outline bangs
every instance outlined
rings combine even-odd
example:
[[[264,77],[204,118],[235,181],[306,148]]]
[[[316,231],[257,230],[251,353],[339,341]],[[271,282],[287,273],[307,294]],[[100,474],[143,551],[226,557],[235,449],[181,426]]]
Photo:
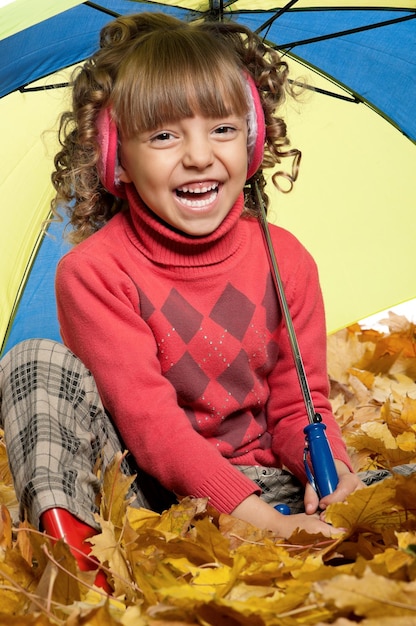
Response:
[[[114,83],[112,103],[116,123],[122,134],[128,139],[142,132],[156,129],[167,123],[198,115],[215,118],[226,117],[233,114],[243,117],[247,114],[249,108],[242,72],[229,49],[212,37],[187,25],[171,31],[151,33],[146,39],[136,42],[133,48],[124,58]]]

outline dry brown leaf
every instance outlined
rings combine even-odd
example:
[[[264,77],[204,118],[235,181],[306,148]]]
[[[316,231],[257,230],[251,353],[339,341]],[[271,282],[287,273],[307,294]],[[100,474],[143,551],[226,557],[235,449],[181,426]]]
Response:
[[[360,626],[415,626],[414,616],[396,616],[392,617],[386,616],[381,617],[377,617],[376,619],[364,619],[359,622]],[[338,618],[335,622],[331,622],[331,626],[357,626],[357,620],[350,620],[346,618]],[[315,626],[324,626],[325,622],[320,622]]]
[[[416,490],[414,476],[400,476],[396,475],[379,483],[352,493],[345,503],[337,503],[329,506],[325,514],[325,519],[336,527],[341,527],[356,532],[374,532],[378,533],[390,528],[398,529],[405,528],[407,524],[416,522],[416,509],[413,498]]]
[[[357,368],[352,367],[347,372],[356,378],[364,385],[367,390],[371,390],[377,377],[372,372],[365,370],[361,370]]]
[[[362,359],[366,351],[366,347],[364,343],[360,342],[359,337],[359,327],[350,327],[337,332],[329,336],[327,344],[328,358],[328,373],[331,379],[335,380],[341,383],[348,383],[348,371],[353,367]]]
[[[134,595],[132,586],[131,575],[125,551],[119,537],[119,532],[116,532],[113,522],[100,519],[97,515],[97,518],[101,525],[101,532],[88,540],[92,543],[91,555],[95,556],[100,563],[108,567],[113,573],[113,578],[114,594],[116,597],[123,596],[130,600]]]
[[[134,480],[134,476],[127,476],[120,471],[120,466],[125,455],[117,453],[104,474],[104,480],[103,491],[101,499],[101,515],[104,520],[111,521],[114,527],[118,529],[122,527],[128,503],[127,497],[131,486]]]
[[[333,603],[334,607],[341,613],[362,617],[379,618],[385,616],[387,612],[389,616],[413,616],[416,622],[416,582],[402,583],[374,574],[371,570],[367,570],[362,578],[343,575],[324,582],[320,582],[315,585],[315,591],[328,603]]]
[[[100,605],[81,612],[75,611],[67,622],[65,626],[119,626],[120,622],[119,620],[113,617],[109,603],[101,603]],[[139,621],[136,626],[141,626]]]
[[[16,615],[6,613],[2,612],[5,607],[1,604],[0,615],[0,626],[55,626],[56,622],[51,622],[45,614],[36,613]]]

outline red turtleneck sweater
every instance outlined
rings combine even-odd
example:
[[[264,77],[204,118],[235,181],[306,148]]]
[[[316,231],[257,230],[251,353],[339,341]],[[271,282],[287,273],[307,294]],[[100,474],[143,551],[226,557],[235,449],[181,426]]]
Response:
[[[103,403],[112,416],[123,439],[139,466],[177,494],[207,497],[219,511],[230,512],[258,487],[233,466],[237,464],[286,467],[305,482],[303,465],[304,429],[307,419],[288,340],[277,303],[260,226],[253,218],[241,218],[243,203],[242,196],[218,229],[207,237],[190,237],[171,230],[144,207],[130,188],[129,193],[130,212],[118,213],[106,226],[69,252],[59,263],[56,282],[59,318],[63,340],[94,374]],[[323,307],[315,264],[301,244],[286,230],[271,226],[272,237],[316,410],[323,415],[334,456],[350,466],[344,443],[327,401],[326,342]]]

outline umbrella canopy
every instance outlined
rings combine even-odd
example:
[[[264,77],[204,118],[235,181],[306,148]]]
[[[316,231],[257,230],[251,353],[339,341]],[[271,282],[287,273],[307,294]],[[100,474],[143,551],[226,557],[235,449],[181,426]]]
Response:
[[[330,331],[416,296],[412,279],[416,266],[413,244],[415,221],[413,179],[416,163],[416,118],[412,112],[416,94],[416,2],[336,2],[336,9],[328,2],[283,2],[268,0],[238,0],[206,7],[215,19],[236,19],[258,32],[287,56],[293,77],[315,89],[305,90],[298,102],[285,105],[292,143],[303,151],[301,174],[291,195],[272,192],[273,206],[269,218],[293,231],[315,256],[320,272]],[[1,160],[2,227],[0,233],[0,341],[10,331],[6,349],[26,336],[58,337],[53,294],[53,278],[56,261],[67,248],[62,242],[62,226],[54,225],[52,235],[41,237],[41,222],[47,217],[52,190],[49,180],[56,139],[49,131],[55,127],[58,114],[68,106],[69,88],[44,89],[68,82],[68,67],[86,58],[97,48],[99,29],[115,15],[148,10],[168,12],[182,19],[198,16],[202,3],[183,0],[182,6],[123,0],[102,0],[98,3],[63,0],[15,0],[0,9],[0,95],[2,143]]]

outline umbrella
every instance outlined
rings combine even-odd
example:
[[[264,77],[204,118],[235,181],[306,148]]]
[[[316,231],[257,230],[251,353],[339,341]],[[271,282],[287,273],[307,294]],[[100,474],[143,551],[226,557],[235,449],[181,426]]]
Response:
[[[416,164],[416,119],[412,111],[416,93],[416,34],[415,30],[416,2],[337,2],[335,7],[328,2],[256,0],[213,1],[205,6],[213,19],[234,19],[251,27],[284,53],[295,78],[308,84],[298,103],[287,103],[286,112],[292,143],[303,150],[300,178],[291,194],[272,193],[274,206],[268,217],[295,233],[314,255],[320,271],[329,332],[415,296],[411,278],[416,267],[413,245],[415,217],[412,179]],[[62,225],[55,225],[45,238],[40,228],[47,214],[52,191],[48,182],[54,148],[51,135],[42,132],[54,127],[58,113],[67,106],[68,88],[52,88],[68,82],[67,68],[89,56],[97,46],[99,29],[115,15],[148,10],[168,12],[184,20],[200,15],[202,2],[185,0],[179,5],[121,0],[102,0],[98,3],[63,0],[15,0],[0,9],[0,96],[2,141],[1,160],[2,226],[0,234],[0,339],[9,334],[4,350],[25,337],[40,335],[58,339],[53,292],[54,266],[67,247],[62,241]]]

